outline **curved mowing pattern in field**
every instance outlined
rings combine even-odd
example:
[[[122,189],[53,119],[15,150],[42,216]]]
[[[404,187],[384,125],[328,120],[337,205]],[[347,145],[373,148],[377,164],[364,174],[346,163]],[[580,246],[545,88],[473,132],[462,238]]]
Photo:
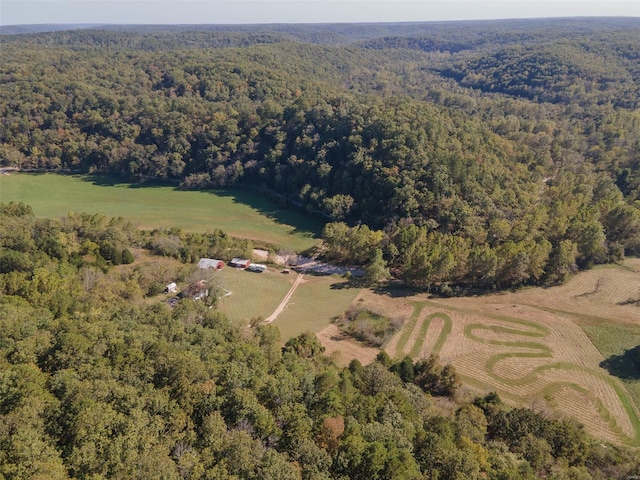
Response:
[[[442,312],[437,312],[429,314],[425,318],[421,318],[424,308],[428,302],[418,302],[413,304],[413,312],[397,337],[389,343],[387,350],[397,358],[401,358],[407,356],[414,359],[420,357],[427,349],[429,354],[438,354],[440,351],[452,329],[452,321],[449,315]],[[425,342],[430,328],[435,332],[439,331],[438,335],[430,349]],[[442,326],[433,327],[435,319],[442,320]]]
[[[395,348],[395,355],[397,358],[401,358],[405,356],[404,351],[407,344],[412,333],[415,328],[421,313],[426,303],[426,302],[415,303],[414,309],[408,321],[403,327],[398,341]]]
[[[449,316],[441,312],[437,312],[429,315],[424,319],[419,333],[409,355],[412,358],[419,357],[423,347],[427,332],[432,323],[432,320],[437,319],[443,320],[443,326],[433,346],[430,350],[430,354],[438,355],[452,329],[452,321]]]
[[[468,324],[464,328],[464,336],[474,342],[495,347],[503,347],[509,350],[491,355],[485,363],[486,374],[492,379],[515,390],[525,386],[534,390],[533,396],[551,398],[563,391],[572,391],[586,398],[602,421],[620,442],[635,446],[640,445],[640,419],[627,393],[618,382],[603,372],[570,362],[557,361],[535,366],[527,372],[516,377],[507,376],[498,371],[501,363],[516,359],[534,359],[541,360],[554,358],[554,351],[548,346],[533,339],[543,340],[552,333],[547,327],[530,321],[501,316],[490,316],[494,320],[500,321],[502,325],[489,325],[477,323]],[[545,380],[541,378],[544,374],[552,374],[556,372],[563,372],[565,377],[588,378],[605,384],[613,390],[621,403],[625,413],[629,419],[633,432],[631,436],[624,431],[598,394],[605,395],[600,391],[595,392],[581,384],[570,381],[551,380],[543,386],[539,384]],[[575,407],[568,405],[568,411]]]

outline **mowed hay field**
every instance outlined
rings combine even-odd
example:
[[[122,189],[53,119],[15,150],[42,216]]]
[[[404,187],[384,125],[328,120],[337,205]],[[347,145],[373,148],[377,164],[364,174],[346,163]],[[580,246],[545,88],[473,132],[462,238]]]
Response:
[[[279,207],[256,194],[240,190],[202,191],[182,191],[166,186],[144,186],[121,183],[108,178],[88,176],[73,176],[50,174],[13,174],[0,176],[0,202],[21,201],[32,206],[36,216],[50,218],[58,218],[72,211],[79,213],[97,213],[109,216],[121,216],[146,229],[179,227],[192,232],[206,232],[218,228],[231,235],[290,248],[299,251],[307,249],[316,244],[323,224],[307,215]]]
[[[480,393],[495,391],[508,403],[542,409],[552,415],[573,417],[583,423],[592,434],[609,441],[640,447],[640,400],[636,390],[638,381],[624,381],[611,375],[600,366],[605,357],[640,343],[640,308],[625,301],[640,296],[640,260],[630,259],[619,266],[603,266],[581,273],[562,286],[469,298],[436,299],[421,295],[406,297],[403,303],[410,306],[411,310],[403,327],[384,347],[390,356],[398,358],[408,355],[414,358],[425,357],[432,353],[438,354],[443,362],[453,364],[465,385]],[[389,302],[397,305],[399,300],[390,298]]]

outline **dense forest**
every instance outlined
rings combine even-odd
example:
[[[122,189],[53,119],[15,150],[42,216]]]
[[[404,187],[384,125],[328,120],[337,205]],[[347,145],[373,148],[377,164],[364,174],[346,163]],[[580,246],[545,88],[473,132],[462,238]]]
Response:
[[[559,282],[578,269],[640,253],[640,23],[635,19],[579,19],[425,24],[221,27],[113,27],[0,37],[3,61],[0,67],[0,162],[5,166],[54,171],[104,173],[135,182],[172,182],[187,190],[234,186],[254,189],[336,222],[326,230],[327,254],[337,260],[365,265],[380,251],[391,272],[412,284],[429,287],[447,284],[488,288]]]
[[[507,407],[495,393],[477,397],[462,393],[454,368],[432,357],[421,360],[391,359],[383,352],[367,367],[355,360],[346,368],[339,368],[321,353],[323,348],[313,334],[304,334],[282,344],[278,330],[270,325],[238,329],[214,308],[185,297],[172,307],[154,297],[158,290],[154,283],[191,275],[196,268],[192,262],[199,254],[236,255],[249,246],[218,231],[194,235],[179,231],[140,231],[121,218],[110,219],[99,215],[71,214],[59,220],[36,219],[28,205],[12,203],[0,206],[0,477],[9,480],[42,479],[253,479],[260,480],[315,479],[588,479],[623,478],[640,473],[638,452],[596,441],[574,422],[525,409]],[[182,260],[170,272],[159,259],[165,256]]]

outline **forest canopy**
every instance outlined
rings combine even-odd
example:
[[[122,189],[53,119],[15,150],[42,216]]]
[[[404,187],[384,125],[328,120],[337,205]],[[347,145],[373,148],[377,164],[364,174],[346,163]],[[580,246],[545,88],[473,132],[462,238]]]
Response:
[[[448,283],[477,287],[505,287],[561,281],[577,269],[640,253],[640,56],[640,23],[635,19],[571,19],[403,25],[206,27],[115,27],[0,37],[3,61],[0,67],[0,163],[25,169],[113,174],[132,182],[168,182],[190,190],[233,186],[251,188],[338,223],[327,229],[328,254],[336,260],[365,264],[377,248],[393,273],[410,283],[425,286]],[[356,241],[365,226],[375,232],[360,249]]]

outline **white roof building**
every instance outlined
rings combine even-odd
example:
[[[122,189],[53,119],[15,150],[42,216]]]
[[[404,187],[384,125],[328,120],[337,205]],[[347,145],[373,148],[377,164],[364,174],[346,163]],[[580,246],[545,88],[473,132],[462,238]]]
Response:
[[[219,260],[206,258],[201,258],[197,266],[202,269],[214,268],[214,269],[218,270],[222,269],[225,265],[224,262]]]

